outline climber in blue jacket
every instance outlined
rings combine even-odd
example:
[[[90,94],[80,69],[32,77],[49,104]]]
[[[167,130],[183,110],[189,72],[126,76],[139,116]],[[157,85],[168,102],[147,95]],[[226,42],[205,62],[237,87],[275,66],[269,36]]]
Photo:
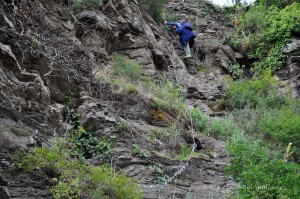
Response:
[[[189,30],[186,28],[181,24],[177,22],[169,22],[165,21],[165,24],[168,25],[172,25],[175,30],[176,28],[176,33],[179,34],[180,38],[180,42],[184,49],[185,54],[186,54],[185,58],[190,58],[192,57],[191,53],[191,49],[189,49],[193,46],[194,42],[194,38],[197,36],[190,30]]]

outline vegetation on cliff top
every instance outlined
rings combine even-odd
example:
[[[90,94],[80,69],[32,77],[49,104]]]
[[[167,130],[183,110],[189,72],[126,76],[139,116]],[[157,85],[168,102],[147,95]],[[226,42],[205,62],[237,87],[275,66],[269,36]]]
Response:
[[[265,69],[270,68],[274,70],[281,68],[286,57],[286,56],[283,52],[283,48],[289,41],[293,35],[295,36],[299,35],[300,29],[299,22],[300,24],[300,3],[288,4],[288,1],[283,2],[273,1],[275,2],[261,0],[256,2],[255,4],[249,7],[236,6],[234,15],[236,22],[236,35],[234,35],[227,37],[225,42],[238,48],[246,52],[249,58],[255,59],[253,71],[257,73],[262,73]]]

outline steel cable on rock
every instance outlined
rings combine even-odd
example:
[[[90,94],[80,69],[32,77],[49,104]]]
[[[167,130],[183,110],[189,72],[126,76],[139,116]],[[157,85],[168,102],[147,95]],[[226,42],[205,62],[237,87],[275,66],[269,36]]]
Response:
[[[192,136],[193,140],[193,144],[191,152],[188,159],[185,164],[185,165],[182,166],[181,169],[176,172],[173,176],[169,177],[167,181],[166,181],[162,184],[159,186],[159,190],[157,192],[157,198],[159,199],[160,197],[160,193],[164,188],[168,186],[168,184],[172,182],[177,176],[182,174],[186,169],[189,164],[190,161],[192,157],[192,155],[197,147],[197,144],[195,142],[195,135],[193,125],[192,117],[191,112],[191,108],[192,110],[193,106],[188,106],[188,107],[185,112],[186,115],[187,111],[189,111],[190,115],[189,113],[191,124]]]

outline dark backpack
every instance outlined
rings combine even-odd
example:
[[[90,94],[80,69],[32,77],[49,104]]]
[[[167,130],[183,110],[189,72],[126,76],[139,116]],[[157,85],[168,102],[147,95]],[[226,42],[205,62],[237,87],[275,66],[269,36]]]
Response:
[[[184,28],[185,29],[192,31],[193,31],[193,27],[192,26],[189,22],[186,21],[181,24]]]

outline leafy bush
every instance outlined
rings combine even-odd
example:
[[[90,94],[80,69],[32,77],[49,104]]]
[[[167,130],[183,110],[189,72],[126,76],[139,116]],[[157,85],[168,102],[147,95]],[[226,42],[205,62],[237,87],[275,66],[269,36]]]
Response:
[[[239,64],[234,64],[229,67],[229,72],[233,78],[238,79],[240,79],[243,75],[245,67],[243,64],[242,66]]]
[[[155,21],[158,23],[163,21],[161,17],[161,16],[163,9],[163,4],[167,3],[169,1],[165,0],[150,0],[152,1],[146,0],[139,0],[139,4],[140,4],[142,9],[146,11],[154,20]]]
[[[241,129],[236,125],[234,120],[233,117],[227,117],[225,118],[221,118],[215,119],[212,125],[211,130],[212,133],[215,137],[220,138],[228,138],[232,135],[241,132]]]
[[[102,159],[107,159],[111,157],[112,150],[113,146],[111,142],[103,138],[100,139],[100,138],[96,136],[94,132],[90,132],[85,130],[81,125],[79,128],[72,133],[69,133],[68,138],[70,142],[74,144],[74,149],[76,153],[76,155],[83,156],[87,159],[88,159],[97,155],[101,155]]]
[[[164,77],[156,84],[153,82],[149,82],[144,85],[149,88],[153,94],[153,98],[158,108],[167,108],[171,109],[172,107],[176,107],[175,109],[183,110],[185,107],[184,103],[186,98],[186,90],[181,86],[177,84],[175,84],[171,81],[165,77]]]
[[[287,163],[282,160],[271,158],[266,147],[261,146],[263,143],[249,141],[247,137],[242,133],[234,134],[228,145],[228,150],[233,157],[231,165],[226,167],[226,171],[241,182],[241,186],[238,188],[239,194],[238,198],[297,198],[300,193],[299,185],[300,177],[300,165],[295,163]]]
[[[126,120],[116,123],[116,126],[117,130],[122,131],[127,129],[128,127],[128,122],[129,121]]]
[[[191,153],[193,152],[192,151],[193,146],[186,145],[182,145],[184,146],[181,146],[179,154],[177,154],[174,158],[170,158],[170,159],[175,160],[186,161],[191,159],[191,157],[198,158],[202,155],[201,154],[196,152]]]
[[[295,113],[294,111],[290,109],[283,108],[281,109],[270,110],[266,112],[265,113],[259,122],[259,126],[262,132],[264,132],[268,134],[268,136],[274,139],[280,143],[281,142],[285,143],[286,144],[290,142],[299,147],[300,147],[300,115]]]
[[[129,199],[127,198],[134,199],[141,199],[142,197],[142,193],[141,195],[140,189],[135,180],[131,178],[127,178],[124,173],[116,171],[110,168],[106,167],[94,167],[90,170],[93,184],[97,185],[100,185],[104,188],[101,190],[108,198]]]
[[[110,72],[110,74],[105,74],[102,78],[109,83],[115,86],[121,87],[129,92],[142,94],[144,97],[153,99],[156,106],[161,109],[163,108],[175,110],[181,110],[185,109],[186,90],[181,86],[174,83],[165,76],[164,75],[160,81],[154,82],[151,78],[143,76],[142,71],[142,67],[137,61],[129,59],[122,55],[114,54],[115,63]]]
[[[261,5],[269,7],[270,6],[276,6],[280,8],[284,8],[284,7],[293,3],[296,2],[300,3],[300,0],[257,0],[256,2],[257,4],[261,4]]]
[[[292,161],[299,161],[300,116],[299,105],[299,100],[292,99],[288,96],[283,96],[276,91],[277,82],[271,75],[270,71],[255,79],[247,81],[239,81],[231,84],[226,92],[226,97],[229,107],[233,110],[230,116],[223,119],[216,119],[211,129],[214,135],[223,138],[227,138],[231,136],[228,146],[228,151],[233,158],[230,166],[226,167],[226,172],[232,176],[242,184],[238,189],[238,198],[295,198],[299,195],[300,165],[292,162],[285,162],[283,157],[286,147],[289,142],[293,142],[293,156]],[[243,133],[247,132],[247,136]],[[254,142],[250,140],[258,140]]]
[[[142,66],[139,64],[134,60],[129,59],[126,57],[118,54],[114,54],[113,59],[114,57],[115,63],[113,66],[114,71],[115,75],[125,76],[129,78],[133,81],[135,81],[142,80],[143,76],[142,70]]]
[[[203,113],[199,108],[193,108],[191,111],[191,115],[193,124],[194,124],[197,131],[204,132],[207,130],[208,124],[208,116]]]
[[[79,127],[80,123],[80,113],[78,113],[75,103],[76,99],[74,99],[74,93],[72,91],[68,90],[68,91],[65,98],[66,102],[65,101],[64,112],[64,117],[65,121],[72,125],[74,125],[74,129],[77,129]]]
[[[246,81],[242,80],[235,82],[231,82],[228,88],[225,92],[225,97],[227,106],[231,109],[236,108],[242,108],[247,105],[251,107],[266,105],[275,106],[281,102],[276,103],[273,98],[277,96],[275,89],[278,83],[275,78],[271,76],[271,71],[268,71],[263,74],[255,79]]]
[[[132,145],[133,149],[133,154],[137,156],[138,157],[143,158],[147,158],[148,156],[148,152],[140,147],[139,145],[135,144]]]
[[[86,9],[91,6],[96,6],[101,4],[102,2],[102,0],[70,0],[71,7],[72,7],[74,11],[75,9],[75,12],[80,12]]]
[[[112,170],[114,169],[103,166],[99,167],[89,166],[72,157],[70,153],[71,149],[67,148],[67,142],[63,139],[58,140],[52,140],[49,147],[41,147],[35,148],[33,153],[29,154],[24,152],[20,152],[13,155],[13,158],[17,166],[29,172],[33,172],[47,178],[55,184],[51,189],[54,199],[62,199],[99,198],[116,198],[125,199],[129,198],[136,199],[142,198],[140,190],[136,182],[132,179],[126,177],[123,173]]]
[[[151,160],[148,163],[148,168],[153,171],[156,172],[156,176],[155,181],[157,184],[163,182],[165,182],[169,177],[169,176],[165,174],[165,172],[161,169],[161,165],[158,163]]]
[[[247,106],[242,109],[236,109],[231,112],[230,116],[235,124],[237,126],[243,130],[247,135],[251,135],[256,137],[257,139],[261,139],[265,137],[263,132],[261,132],[259,126],[258,128],[258,124],[264,114],[265,111],[270,109],[268,108],[264,108],[260,107],[256,108],[252,108],[248,106]]]
[[[289,40],[293,34],[299,32],[300,28],[298,24],[300,23],[300,3],[294,3],[282,9],[280,9],[275,6],[266,6],[266,3],[261,1],[258,5],[251,6],[249,11],[242,13],[241,22],[241,26],[236,30],[240,36],[239,40],[233,37],[233,41],[227,38],[226,41],[233,44],[237,47],[242,48],[246,44],[248,47],[242,50],[246,51],[249,57],[255,60],[253,71],[257,73],[262,73],[265,69],[270,68],[274,70],[278,69],[282,66],[286,56],[282,51],[283,47]]]

